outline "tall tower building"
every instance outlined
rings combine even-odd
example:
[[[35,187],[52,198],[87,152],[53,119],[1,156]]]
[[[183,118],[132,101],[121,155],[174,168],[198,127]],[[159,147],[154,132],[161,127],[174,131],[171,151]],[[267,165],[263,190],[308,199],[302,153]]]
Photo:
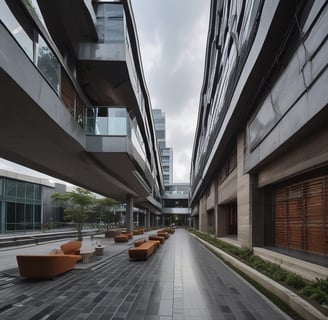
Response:
[[[171,184],[173,183],[173,149],[169,147],[166,147],[166,130],[165,113],[160,109],[153,109],[153,115],[155,126],[156,135],[158,147],[159,149],[162,168],[163,171],[164,185]]]

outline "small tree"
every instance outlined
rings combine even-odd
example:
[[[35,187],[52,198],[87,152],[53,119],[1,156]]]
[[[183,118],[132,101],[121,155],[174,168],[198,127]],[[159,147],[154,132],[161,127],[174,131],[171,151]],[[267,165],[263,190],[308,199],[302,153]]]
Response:
[[[78,240],[82,241],[82,230],[85,223],[88,219],[93,210],[95,202],[95,198],[93,197],[91,192],[82,188],[77,188],[76,190],[62,194],[63,193],[55,193],[51,196],[53,201],[59,203],[64,206],[64,218],[65,220],[74,222],[77,230],[78,236]]]
[[[113,210],[114,205],[118,202],[113,199],[105,197],[106,198],[101,198],[96,200],[96,209],[100,214],[101,219],[105,222],[108,231],[109,228],[109,225],[111,221],[111,219],[114,215]]]

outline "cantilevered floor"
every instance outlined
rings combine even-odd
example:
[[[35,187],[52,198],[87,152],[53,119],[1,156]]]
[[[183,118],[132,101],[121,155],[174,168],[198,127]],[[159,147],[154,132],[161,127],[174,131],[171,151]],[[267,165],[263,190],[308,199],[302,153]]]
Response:
[[[184,229],[179,229],[146,261],[130,261],[128,257],[127,246],[119,245],[123,250],[119,253],[109,258],[104,258],[96,265],[90,263],[90,267],[77,268],[52,280],[28,280],[17,277],[11,285],[0,287],[1,302],[0,319],[45,319],[74,319],[103,320],[107,319],[156,320],[167,320],[246,319],[289,319],[282,312],[206,249]]]

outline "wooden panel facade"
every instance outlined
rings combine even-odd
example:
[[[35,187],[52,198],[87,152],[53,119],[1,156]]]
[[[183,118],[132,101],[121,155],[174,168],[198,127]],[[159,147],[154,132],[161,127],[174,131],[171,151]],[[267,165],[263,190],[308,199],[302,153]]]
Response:
[[[274,237],[276,246],[286,247],[311,253],[322,255],[328,255],[328,175],[308,180],[295,184],[276,188],[273,196],[274,214]]]

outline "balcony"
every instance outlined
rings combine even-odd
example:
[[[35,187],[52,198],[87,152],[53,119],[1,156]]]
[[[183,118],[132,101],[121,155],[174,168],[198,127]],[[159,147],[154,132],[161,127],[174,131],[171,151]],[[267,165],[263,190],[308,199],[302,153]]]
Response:
[[[86,132],[86,151],[92,154],[93,157],[103,166],[111,169],[112,173],[138,191],[138,193],[147,196],[151,191],[151,183],[153,179],[149,163],[146,156],[145,145],[135,118],[132,113],[128,113],[125,107],[118,108],[102,107],[87,108],[87,115],[84,120],[84,125]]]
[[[86,93],[89,99],[99,106],[106,106],[110,105],[114,107],[126,106],[128,110],[133,112],[139,124],[143,124],[145,117],[145,100],[142,90],[141,75],[137,73],[136,64],[139,64],[138,58],[132,51],[132,46],[130,38],[134,36],[132,30],[128,30],[126,23],[124,8],[122,3],[100,3],[94,3],[94,8],[96,16],[96,26],[98,37],[98,41],[86,41],[78,43],[74,48],[78,61],[78,72],[84,92]],[[146,131],[144,125],[140,125],[140,129],[144,134]]]
[[[145,145],[140,133],[140,131],[136,121],[131,114],[128,114],[127,110],[124,108],[96,107],[87,108],[87,113],[88,115],[85,119],[85,129],[88,136],[98,136],[127,137],[143,162],[147,162],[146,158]],[[117,149],[115,145],[114,145],[112,146],[114,153]]]

